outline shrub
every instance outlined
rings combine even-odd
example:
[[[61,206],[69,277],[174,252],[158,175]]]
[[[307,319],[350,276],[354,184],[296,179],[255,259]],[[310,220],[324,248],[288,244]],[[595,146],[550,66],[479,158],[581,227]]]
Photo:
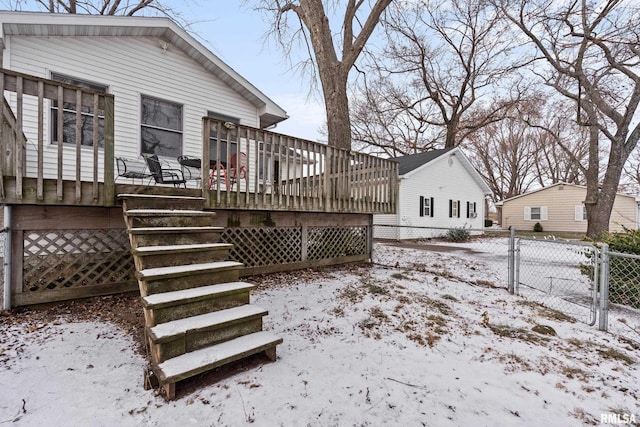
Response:
[[[533,231],[536,232],[542,232],[543,230],[543,229],[542,225],[538,222],[537,221],[533,227]]]
[[[491,219],[485,219],[484,222],[484,227],[492,227],[493,225],[493,220]]]
[[[609,263],[609,300],[614,303],[626,305],[636,308],[640,308],[640,260],[636,259],[618,256],[610,256]],[[599,237],[600,242],[609,244],[609,252],[616,252],[634,255],[640,255],[640,230],[632,230],[625,228],[623,233],[607,233]],[[589,263],[581,265],[581,272],[588,277],[593,277],[593,264],[592,253],[588,253]]]
[[[447,235],[447,239],[454,242],[461,242],[469,240],[470,236],[469,230],[463,227],[455,227],[457,228],[452,228],[448,230]]]

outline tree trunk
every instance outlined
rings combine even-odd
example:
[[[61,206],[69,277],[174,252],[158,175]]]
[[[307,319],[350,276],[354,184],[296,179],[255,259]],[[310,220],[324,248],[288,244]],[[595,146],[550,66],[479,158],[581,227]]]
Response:
[[[329,145],[350,151],[351,149],[351,123],[350,118],[346,84],[346,80],[339,77],[327,81],[323,78],[323,91],[327,114],[328,142]]]

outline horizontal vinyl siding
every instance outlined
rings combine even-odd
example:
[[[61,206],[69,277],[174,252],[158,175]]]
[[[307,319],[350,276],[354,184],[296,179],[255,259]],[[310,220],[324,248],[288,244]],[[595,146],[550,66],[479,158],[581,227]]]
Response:
[[[445,154],[425,167],[401,177],[399,192],[399,224],[416,226],[445,228],[462,227],[477,229],[482,229],[484,225],[484,195],[477,183],[460,162],[457,156],[452,156]],[[434,199],[434,217],[420,216],[419,201],[420,196]],[[442,235],[447,230],[431,231],[427,230],[421,231],[416,229],[404,238],[432,237]],[[449,199],[460,201],[460,218],[449,218]],[[466,202],[476,202],[477,218],[466,218]]]
[[[24,37],[10,36],[8,42],[9,61],[5,60],[5,64],[13,70],[46,78],[53,72],[108,85],[110,93],[115,96],[115,156],[137,157],[140,152],[140,96],[148,95],[183,105],[183,154],[201,156],[201,119],[209,110],[239,118],[242,124],[258,127],[258,113],[255,107],[199,65],[171,45],[166,52],[161,49],[157,38],[147,37]],[[26,100],[25,105],[25,133],[32,143],[37,145],[36,122],[36,105],[34,100]],[[49,145],[49,112],[45,116],[45,141],[47,156],[45,160],[45,169],[53,170],[51,166],[56,163],[56,146]],[[66,147],[65,152],[65,176],[74,176],[75,152],[74,147]],[[35,170],[35,160],[27,165],[32,174]],[[82,169],[90,174],[90,164]]]
[[[513,227],[517,230],[532,230],[535,223],[540,222],[544,231],[557,232],[568,232],[587,233],[587,221],[575,221],[575,207],[583,204],[586,194],[586,188],[569,185],[557,185],[504,202],[502,211],[503,215],[502,228]],[[618,196],[615,201],[610,224],[610,231],[617,231],[621,229],[621,224],[632,228],[636,227],[635,201],[630,197]],[[542,207],[547,206],[547,220],[524,220],[524,207]]]

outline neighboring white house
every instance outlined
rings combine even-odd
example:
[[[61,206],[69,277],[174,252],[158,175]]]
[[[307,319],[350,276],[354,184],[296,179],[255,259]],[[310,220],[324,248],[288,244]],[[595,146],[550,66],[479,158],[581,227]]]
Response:
[[[76,84],[115,95],[115,156],[135,158],[142,153],[156,153],[163,159],[175,162],[177,157],[184,154],[200,157],[202,153],[202,117],[207,116],[259,128],[268,128],[288,118],[285,111],[171,20],[167,18],[11,12],[0,12],[0,45],[2,49],[2,66],[7,69],[49,79]],[[47,101],[43,119],[46,132],[44,164],[44,177],[55,178],[57,143],[55,128],[58,104]],[[75,144],[75,129],[64,127],[64,178],[73,178],[75,173]],[[25,122],[23,130],[28,140],[26,150],[35,150],[37,138],[37,122]],[[92,150],[92,119],[88,116],[84,123],[83,150]],[[37,117],[37,97],[24,97],[24,117]],[[27,174],[33,176],[36,170],[35,155],[27,153]],[[88,162],[82,165],[82,179],[90,179],[94,166]],[[64,104],[64,115],[75,115],[75,104]],[[8,101],[15,105],[15,95]],[[103,164],[101,150],[98,161]]]
[[[441,236],[451,228],[465,227],[474,230],[477,234],[484,226],[486,196],[490,195],[490,189],[460,149],[456,148],[434,150],[422,153],[394,158],[399,165],[399,188],[397,213],[392,215],[374,215],[374,224],[387,225],[392,227],[374,227],[374,237],[400,240]]]
[[[502,228],[512,227],[518,230],[531,231],[536,223],[540,223],[544,231],[586,233],[587,229],[587,220],[584,202],[586,195],[586,187],[578,185],[559,182],[549,186],[507,199],[500,203],[502,220],[501,224]],[[638,204],[634,197],[618,193],[615,199],[610,219],[609,231],[622,231],[624,227],[632,229],[636,228],[638,224]]]

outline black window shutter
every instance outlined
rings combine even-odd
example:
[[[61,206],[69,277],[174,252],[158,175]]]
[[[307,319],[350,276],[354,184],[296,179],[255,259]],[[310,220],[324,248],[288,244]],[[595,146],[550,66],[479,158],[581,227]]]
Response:
[[[470,216],[470,202],[467,201],[466,204],[466,217],[469,218]]]
[[[420,204],[419,202],[420,207],[420,211],[419,215],[420,217],[424,216],[424,197],[422,196],[420,196]]]
[[[452,217],[452,210],[453,204],[453,200],[450,199],[449,202],[449,217]]]
[[[460,218],[460,202],[458,199],[457,204],[457,217]]]
[[[473,202],[473,212],[476,213],[477,213],[477,211],[476,202]]]
[[[434,199],[432,196],[430,199],[430,216],[433,217],[434,217]]]

